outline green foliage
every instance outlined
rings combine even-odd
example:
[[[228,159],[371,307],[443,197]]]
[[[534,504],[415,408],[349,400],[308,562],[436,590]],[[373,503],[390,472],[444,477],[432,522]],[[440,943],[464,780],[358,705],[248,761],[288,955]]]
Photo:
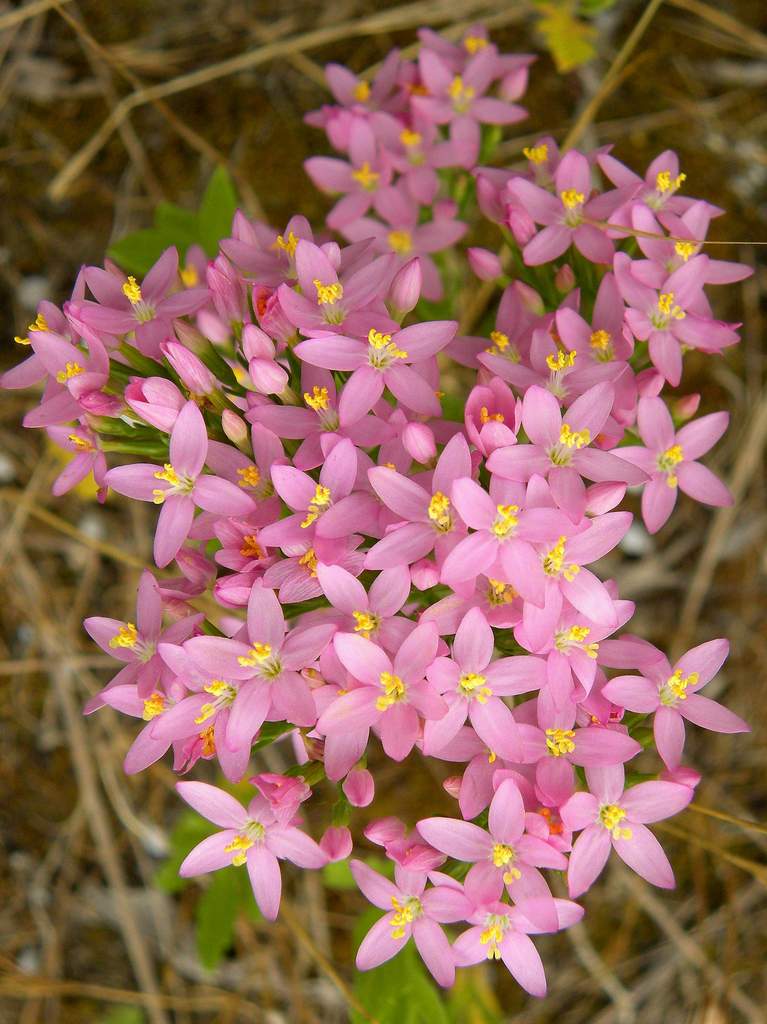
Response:
[[[258,920],[260,915],[252,894],[247,869],[243,867],[224,869],[213,874],[210,884],[203,892],[198,902],[195,914],[197,951],[201,964],[208,970],[215,969],[233,944],[236,921],[243,910],[254,920]]]
[[[322,870],[323,883],[327,889],[339,891],[348,891],[355,890],[357,887],[350,869],[348,860],[329,862]]]
[[[189,247],[196,244],[201,246],[209,258],[215,257],[219,241],[229,235],[233,216],[238,205],[237,195],[229,174],[223,166],[218,166],[210,178],[198,211],[190,211],[169,202],[160,202],[155,211],[154,226],[128,235],[116,242],[108,251],[108,256],[129,273],[144,275],[167,247],[176,246],[183,259]]]
[[[541,12],[537,27],[554,61],[558,71],[566,73],[586,63],[596,55],[595,41],[597,33],[595,28],[584,19],[593,17],[614,5],[617,0],[534,0],[536,6]]]
[[[118,1005],[107,1012],[100,1020],[100,1024],[145,1024],[146,1017],[140,1008],[132,1006],[122,1006]]]

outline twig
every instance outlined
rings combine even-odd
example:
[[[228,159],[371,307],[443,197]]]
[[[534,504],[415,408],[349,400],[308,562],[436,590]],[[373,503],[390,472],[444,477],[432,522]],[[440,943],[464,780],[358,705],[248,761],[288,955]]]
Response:
[[[0,33],[18,25],[28,19],[36,16],[47,11],[60,3],[69,3],[73,0],[35,0],[16,10],[0,16]]]
[[[752,49],[762,54],[767,54],[767,36],[754,28],[747,25],[723,11],[698,0],[668,0],[670,5],[687,11],[696,15],[702,20],[706,21],[743,43],[747,43]]]

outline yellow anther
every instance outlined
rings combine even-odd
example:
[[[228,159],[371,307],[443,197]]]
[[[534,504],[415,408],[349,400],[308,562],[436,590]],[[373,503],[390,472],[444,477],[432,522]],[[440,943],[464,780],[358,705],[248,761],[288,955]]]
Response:
[[[231,842],[224,847],[225,852],[229,852],[233,853],[232,864],[236,866],[242,865],[246,863],[246,854],[247,850],[254,846],[255,840],[243,834],[238,834]]]
[[[511,585],[497,579],[492,578],[488,578],[488,589],[487,598],[488,602],[491,606],[495,607],[510,603],[518,596],[517,592]]]
[[[185,287],[190,288],[197,286],[199,282],[199,275],[195,265],[188,263],[180,270],[179,275]]]
[[[475,699],[481,704],[485,704],[488,698],[492,696],[492,689],[486,686],[486,677],[478,673],[466,673],[461,675],[458,685],[459,692],[464,696],[470,699]]]
[[[548,147],[545,142],[533,147],[525,147],[522,154],[531,162],[536,165],[542,165],[548,158]]]
[[[320,484],[316,484],[315,493],[307,509],[307,514],[305,518],[301,523],[301,528],[307,528],[313,524],[331,503],[331,494],[330,489]]]
[[[170,463],[166,463],[161,471],[160,469],[154,473],[154,477],[157,479],[166,481],[173,486],[178,486],[181,482],[181,481],[175,469]]]
[[[578,450],[590,444],[591,438],[590,432],[587,428],[580,431],[573,431],[567,423],[563,423],[560,433],[559,443],[568,448],[574,448]]]
[[[259,469],[254,463],[245,467],[241,467],[236,470],[238,478],[239,476],[238,485],[242,488],[257,487],[261,480],[261,475]]]
[[[420,145],[422,141],[422,133],[406,128],[401,131],[399,138],[405,147],[410,148]]]
[[[128,299],[132,305],[135,305],[142,301],[142,294],[141,289],[134,276],[129,276],[122,287],[122,292]]]
[[[507,334],[497,330],[493,330],[490,335],[490,338],[498,352],[501,353],[505,351],[510,344],[510,340]]]
[[[697,685],[700,676],[696,671],[684,677],[680,669],[676,669],[674,672],[666,681],[660,692],[660,700],[663,705],[668,706],[673,706],[679,701],[683,701],[687,699],[687,691],[688,687]]]
[[[488,763],[493,765],[497,759],[497,754],[493,751],[491,749],[488,753]]]
[[[574,752],[575,748],[575,744],[573,741],[575,734],[573,730],[569,729],[554,729],[550,728],[545,730],[546,738],[546,745],[550,754],[557,757]]]
[[[488,40],[484,36],[468,35],[463,39],[463,44],[468,53],[472,55],[485,48],[488,44]]]
[[[579,648],[590,658],[594,659],[598,658],[599,646],[598,642],[584,643],[591,631],[589,627],[574,625],[567,630],[559,632],[555,634],[555,647],[560,651],[564,653],[568,653],[569,649],[574,646]]]
[[[203,730],[198,734],[199,738],[202,742],[201,753],[203,757],[211,757],[216,753],[215,738],[215,731],[213,725]]]
[[[314,385],[311,394],[304,392],[303,397],[306,405],[317,413],[326,410],[329,404],[329,395],[327,387]]]
[[[28,332],[33,331],[46,332],[50,330],[46,319],[42,313],[38,313],[35,321],[27,327]],[[27,345],[31,344],[31,340],[27,337],[15,336],[14,339],[17,344]]]
[[[267,643],[257,642],[252,645],[247,656],[238,656],[238,663],[244,667],[253,667],[261,665],[271,656],[271,646]]]
[[[383,695],[378,698],[376,702],[376,708],[380,711],[385,711],[394,704],[400,702],[405,699],[406,693],[404,683],[400,677],[392,673],[386,672],[380,674],[380,684],[383,689]]]
[[[110,648],[114,649],[119,648],[126,648],[130,649],[134,647],[138,640],[138,632],[135,624],[128,622],[125,625],[121,626],[117,634],[110,639],[109,644]]]
[[[629,839],[633,836],[630,828],[620,827],[620,822],[624,820],[626,816],[626,811],[618,805],[612,804],[602,805],[599,814],[599,821],[612,835],[614,839]]]
[[[495,867],[504,867],[514,860],[516,855],[513,847],[506,844],[497,843],[493,845],[492,854],[492,860]]]
[[[162,713],[165,709],[165,696],[161,693],[156,691],[151,694],[149,698],[144,700],[142,717],[144,721],[150,721]]]
[[[452,527],[451,505],[449,498],[443,493],[437,490],[431,498],[427,511],[428,518],[434,523],[436,528],[442,532],[448,532]]]
[[[420,900],[414,897],[401,901],[395,896],[391,896],[391,902],[395,912],[390,919],[391,937],[395,939],[400,939],[404,937],[406,932],[406,926],[422,914],[422,905]]]
[[[658,173],[656,177],[656,187],[657,191],[664,195],[673,194],[681,185],[686,179],[686,174],[681,173],[672,179],[670,171],[666,170]]]
[[[367,639],[374,633],[380,624],[380,617],[368,611],[353,611],[352,615],[355,621],[354,632],[359,634]]]
[[[497,514],[491,527],[491,531],[497,538],[501,539],[507,536],[514,531],[518,524],[518,518],[519,506],[515,505],[507,504],[505,505],[497,505]]]
[[[566,538],[562,535],[555,546],[547,552],[543,559],[543,569],[546,574],[552,577],[558,577],[561,573],[567,581],[572,581],[581,569],[578,565],[565,563],[565,554]]]
[[[214,702],[206,703],[201,706],[199,716],[194,719],[195,724],[200,725],[216,714],[219,710],[232,704],[237,696],[237,690],[230,684],[224,680],[216,679],[204,687],[204,691],[216,698]]]
[[[470,86],[465,86],[462,77],[459,75],[454,77],[447,91],[453,103],[455,110],[459,112],[464,112],[467,110],[475,96],[475,89]]]
[[[684,458],[682,445],[676,444],[666,450],[657,457],[656,462],[660,471],[666,474],[666,482],[669,487],[674,488],[678,486],[678,477],[675,471],[677,466],[682,462]]]
[[[360,168],[352,172],[352,178],[356,181],[367,191],[373,191],[376,189],[380,175],[378,172],[373,171],[368,161],[365,161]]]
[[[509,924],[509,919],[507,915],[502,915],[490,914],[486,917],[485,924],[486,926],[480,934],[480,943],[487,946],[487,959],[501,959],[501,954],[499,945],[503,940],[505,930]]]
[[[400,255],[408,255],[412,250],[413,246],[411,233],[403,229],[393,230],[388,233],[388,239],[389,245],[392,250]]]
[[[502,423],[504,423],[505,418],[502,413],[496,413],[490,414],[486,406],[482,406],[480,410],[480,423],[484,425],[492,421]]]
[[[697,244],[691,241],[676,241],[674,248],[676,253],[685,263],[696,253],[698,247]]]
[[[674,303],[674,292],[670,293],[663,293],[659,295],[658,304],[658,310],[661,316],[667,320],[670,319],[681,320],[685,318],[686,314],[679,306]]]
[[[408,357],[407,351],[399,349],[390,336],[371,328],[368,335],[368,343],[373,352],[370,357],[371,366],[388,366],[391,359],[404,359]]]
[[[546,357],[546,363],[549,369],[553,372],[558,372],[574,366],[577,355],[575,350],[568,352],[559,349],[556,354],[551,354]]]
[[[56,379],[58,383],[63,384],[74,377],[84,373],[84,368],[74,361],[66,362],[64,370],[60,371],[56,374]]]
[[[567,210],[573,210],[581,206],[585,200],[585,195],[575,189],[568,189],[560,193],[560,198],[563,205]]]
[[[87,439],[82,437],[79,435],[73,433],[66,436],[67,438],[78,450],[85,452],[91,452],[95,451],[93,444]]]
[[[312,280],[317,293],[317,301],[318,305],[328,305],[340,301],[343,297],[343,287],[340,282],[336,282],[326,285],[318,278]]]
[[[264,557],[264,551],[259,543],[255,534],[243,535],[243,542],[239,552],[243,557],[250,558],[260,559]]]
[[[296,249],[299,239],[291,230],[285,238],[282,234],[278,235],[272,247],[285,252],[290,259],[294,258]]]
[[[589,343],[591,348],[601,353],[606,352],[611,348],[611,336],[609,332],[603,329],[599,329],[591,333]]]
[[[166,491],[161,489],[152,489],[152,500],[154,504],[159,505],[163,504],[166,496]]]
[[[313,548],[309,548],[298,560],[298,564],[307,569],[311,578],[317,578],[317,564],[318,560],[315,552]]]
[[[353,91],[353,95],[356,100],[361,103],[365,103],[369,99],[371,91],[369,83],[361,79],[355,86]]]

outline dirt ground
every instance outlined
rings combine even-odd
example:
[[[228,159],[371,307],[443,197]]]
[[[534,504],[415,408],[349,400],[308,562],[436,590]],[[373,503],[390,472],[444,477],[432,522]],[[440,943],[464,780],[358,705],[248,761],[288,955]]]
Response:
[[[767,620],[765,506],[767,249],[767,204],[767,6],[760,0],[666,0],[599,109],[583,143],[614,144],[616,154],[640,170],[664,147],[677,149],[690,191],[729,210],[713,229],[720,256],[754,264],[755,277],[716,293],[718,316],[743,322],[743,343],[721,359],[692,360],[684,389],[703,392],[702,410],[730,409],[732,427],[708,463],[732,486],[737,505],[715,513],[686,500],[656,539],[637,531],[637,557],[616,553],[604,568],[619,580],[622,595],[640,602],[632,629],[673,653],[714,636],[729,636],[734,651],[713,692],[754,725],[748,736],[697,734],[690,759],[706,773],[693,808],[661,830],[680,882],[676,894],[659,893],[614,865],[586,898],[585,925],[539,942],[551,985],[545,1002],[526,999],[501,969],[471,972],[471,999],[453,1012],[456,1021],[526,1024],[723,1024],[767,1021],[767,825],[767,792]],[[111,674],[80,626],[86,614],[127,615],[150,544],[151,511],[112,500],[103,510],[82,494],[55,501],[48,492],[59,465],[38,433],[19,428],[29,396],[6,392],[0,398],[0,791],[0,1024],[138,1024],[194,1024],[198,1021],[333,1024],[349,1020],[353,924],[364,903],[353,891],[325,892],[312,873],[290,875],[285,912],[275,927],[241,918],[231,955],[212,973],[198,964],[192,922],[200,885],[172,895],[152,885],[180,809],[170,768],[161,764],[128,781],[119,767],[134,730],[107,710],[83,720],[79,707]],[[328,60],[348,61],[357,71],[377,62],[393,44],[412,44],[415,27],[485,17],[502,49],[542,53],[533,5],[524,0],[321,3],[231,0],[27,1],[25,6],[0,1],[0,298],[3,366],[16,359],[13,342],[41,297],[64,299],[81,263],[98,263],[110,241],[148,223],[158,198],[194,205],[216,161],[228,163],[248,209],[281,225],[294,210],[319,220],[327,206],[300,169],[304,158],[325,148],[320,134],[302,125],[302,115],[327,99],[320,68]],[[599,20],[598,59],[577,72],[559,76],[545,52],[535,66],[525,103],[531,114],[503,151],[510,160],[544,128],[562,139],[574,115],[594,94],[646,4],[620,0]],[[423,800],[449,802],[436,780],[413,757],[404,797],[399,768],[381,766],[378,785],[390,804],[376,809],[414,819]],[[124,96],[163,83],[176,85],[135,108],[88,161],[79,159]],[[275,748],[267,765],[278,770],[286,755]],[[193,83],[182,76],[209,69]]]

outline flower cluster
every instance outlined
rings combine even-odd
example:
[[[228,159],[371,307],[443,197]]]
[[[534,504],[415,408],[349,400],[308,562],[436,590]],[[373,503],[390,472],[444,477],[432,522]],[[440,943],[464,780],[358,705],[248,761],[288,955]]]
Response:
[[[736,326],[714,319],[704,286],[739,281],[748,269],[709,258],[702,250],[714,206],[685,196],[676,156],[663,152],[641,179],[606,151],[561,153],[548,137],[526,150],[521,167],[490,166],[499,127],[519,120],[530,57],[502,55],[479,27],[455,44],[424,30],[417,62],[391,54],[371,81],[333,64],[326,71],[336,103],[310,115],[342,156],[311,158],[305,169],[318,187],[338,197],[322,233],[297,214],[279,232],[238,212],[215,260],[190,250],[185,267],[170,248],[140,282],[112,265],[84,268],[62,310],[45,301],[20,342],[32,355],[1,379],[5,388],[41,385],[41,400],[24,419],[74,455],[53,486],[59,495],[92,472],[104,501],[110,491],[159,506],[153,555],[159,570],[176,563],[178,575],[142,573],[134,622],[95,617],[84,623],[93,640],[123,666],[86,710],[108,705],[143,722],[126,758],[126,772],[138,772],[170,752],[175,772],[212,760],[231,783],[248,778],[256,792],[246,809],[226,791],[201,782],[179,782],[180,797],[221,829],[194,849],[180,869],[185,876],[245,864],[263,915],[276,917],[281,895],[280,858],[308,869],[351,856],[351,811],[373,803],[377,767],[413,756],[403,772],[422,773],[425,758],[439,766],[454,816],[372,820],[363,833],[391,861],[393,881],[354,858],[350,867],[363,894],[385,913],[363,942],[356,961],[363,971],[395,955],[411,937],[438,983],[451,985],[456,967],[499,958],[527,991],[542,996],[546,977],[530,935],[567,928],[584,913],[576,902],[601,873],[611,850],[652,885],[673,886],[672,869],[649,825],[686,807],[700,776],[683,762],[686,723],[724,733],[748,729],[739,717],[700,693],[728,655],[725,639],[700,644],[672,665],[653,645],[622,631],[635,609],[593,566],[626,536],[633,514],[619,507],[628,488],[638,493],[647,529],[662,527],[681,492],[712,506],[729,503],[728,490],[700,460],[727,428],[722,411],[693,419],[700,396],[663,397],[681,381],[685,352],[717,353],[737,340]],[[463,265],[497,288],[497,300],[476,336],[459,331],[456,273]],[[255,750],[282,737],[297,764],[285,774],[249,774]],[[456,252],[476,202],[500,248]],[[566,872],[570,900],[551,894],[553,872]],[[303,805],[325,826],[318,842],[308,836]]]

